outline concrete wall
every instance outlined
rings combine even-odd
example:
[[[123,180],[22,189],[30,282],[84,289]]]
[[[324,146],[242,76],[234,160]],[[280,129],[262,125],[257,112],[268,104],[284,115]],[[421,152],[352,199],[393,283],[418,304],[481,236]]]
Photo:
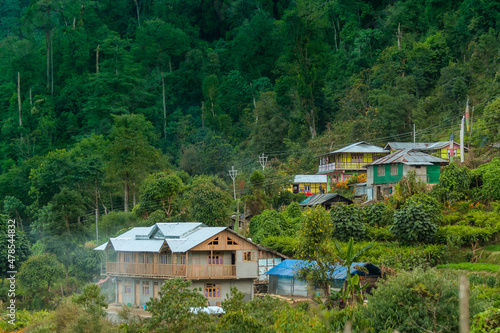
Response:
[[[250,278],[254,279],[258,278],[258,250],[253,250],[249,252],[253,252],[254,261],[243,261],[243,252],[247,252],[249,250],[236,250],[236,275],[238,279],[245,278]]]
[[[248,302],[253,298],[253,279],[242,279],[238,280],[203,280],[193,281],[193,288],[201,288],[200,294],[204,294],[205,285],[210,283],[220,284],[220,298],[207,298],[208,306],[214,306],[226,299],[226,295],[230,295],[230,288],[235,287],[241,292],[245,294],[244,300]]]
[[[133,307],[138,306],[142,307],[153,297],[154,283],[158,283],[158,290],[160,290],[162,285],[165,280],[153,279],[120,278],[118,280],[122,282],[122,300],[121,304],[129,304]],[[214,306],[226,299],[226,294],[230,296],[230,287],[236,287],[241,292],[245,294],[244,301],[250,301],[253,297],[253,279],[241,279],[237,280],[203,280],[193,281],[192,288],[201,288],[200,293],[204,295],[205,284],[212,283],[220,284],[220,298],[207,298],[208,305]],[[142,292],[142,285],[143,281],[149,283],[149,295],[144,295]],[[139,302],[136,304],[135,294],[136,296],[135,289],[136,282],[138,282],[139,292]],[[131,283],[131,293],[125,293],[125,283],[127,282]],[[115,282],[116,293],[118,291],[118,283]],[[118,300],[118,295],[115,299],[116,303]]]

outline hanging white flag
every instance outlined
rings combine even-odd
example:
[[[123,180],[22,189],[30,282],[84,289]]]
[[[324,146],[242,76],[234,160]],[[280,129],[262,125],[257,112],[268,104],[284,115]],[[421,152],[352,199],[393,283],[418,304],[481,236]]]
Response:
[[[460,160],[463,164],[464,160],[464,130],[465,116],[463,116],[462,119],[461,123],[460,136]]]

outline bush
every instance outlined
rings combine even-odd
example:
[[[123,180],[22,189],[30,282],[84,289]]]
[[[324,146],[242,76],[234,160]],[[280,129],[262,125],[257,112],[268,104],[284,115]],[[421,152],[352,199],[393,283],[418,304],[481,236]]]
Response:
[[[437,268],[448,269],[462,270],[473,271],[484,271],[494,273],[500,271],[500,265],[489,264],[479,263],[459,263],[457,264],[448,264],[438,265]]]
[[[432,195],[442,202],[449,202],[453,203],[467,198],[469,194],[472,178],[472,174],[470,170],[464,166],[461,167],[454,163],[451,163],[447,166],[446,166],[440,176],[439,183],[434,186],[431,192]]]
[[[470,332],[473,333],[480,333],[487,332],[496,333],[500,332],[500,308],[492,307],[476,315],[472,320]]]
[[[450,274],[444,274],[434,269],[416,269],[409,272],[402,272],[388,280],[379,282],[378,287],[372,295],[368,295],[368,305],[362,316],[369,317],[373,331],[378,332],[397,329],[401,332],[415,333],[425,331],[458,332],[459,304],[457,281],[457,276]],[[471,316],[484,310],[490,304],[478,299],[477,293],[471,290],[470,299],[470,306]]]
[[[271,236],[263,239],[262,245],[263,245],[283,254],[290,257],[294,257],[296,254],[296,249],[298,241],[296,237],[290,236]]]
[[[483,228],[461,225],[454,225],[450,226],[439,227],[437,232],[434,237],[436,242],[443,244],[446,244],[449,239],[451,239],[459,245],[461,246],[468,245],[472,244],[478,241],[482,243],[486,242],[494,236],[499,232],[492,228]]]
[[[367,230],[367,237],[372,240],[375,241],[391,241],[395,239],[395,236],[390,232],[388,228],[380,227],[368,227]]]
[[[378,202],[376,203],[372,203],[363,207],[365,220],[368,225],[376,227],[382,227],[386,226],[392,222],[393,212],[387,205],[382,202]]]
[[[432,212],[422,203],[410,202],[395,212],[393,225],[389,229],[389,231],[398,237],[402,241],[407,243],[420,242],[428,242],[432,241],[437,229]]]
[[[331,207],[330,215],[334,229],[334,238],[343,241],[348,241],[351,236],[355,240],[361,240],[366,238],[366,225],[363,223],[364,219],[364,212],[361,207],[354,205],[337,205]]]

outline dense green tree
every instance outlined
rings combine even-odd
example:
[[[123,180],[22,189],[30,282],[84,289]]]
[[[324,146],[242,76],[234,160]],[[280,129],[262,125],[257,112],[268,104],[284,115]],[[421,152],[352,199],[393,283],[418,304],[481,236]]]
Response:
[[[202,222],[210,226],[226,226],[230,221],[230,206],[232,199],[229,193],[210,183],[197,183],[192,186],[187,195],[191,203],[192,208],[191,213],[192,219],[195,221]]]
[[[0,266],[0,278],[10,277],[7,275],[7,271],[15,271],[27,260],[31,253],[30,245],[25,233],[16,227],[15,221],[10,219],[5,215],[0,215],[3,221],[0,225],[0,232],[2,233],[2,237],[0,237],[0,254],[5,259]],[[9,236],[13,234],[13,238]]]
[[[17,277],[22,285],[28,290],[32,292],[31,297],[35,298],[37,297],[41,299],[46,296],[53,284],[63,277],[65,272],[64,265],[60,263],[54,255],[48,254],[41,254],[30,258],[25,262],[21,266]]]
[[[144,116],[131,114],[131,115],[116,116],[114,125],[111,132],[111,142],[107,150],[107,162],[106,172],[108,179],[123,186],[124,212],[129,212],[129,197],[131,189],[134,196],[136,189],[149,171],[154,167],[159,165],[162,153],[151,145],[156,139],[156,135],[153,130],[151,123],[145,120]]]
[[[160,208],[164,211],[167,217],[171,217],[175,209],[175,205],[174,201],[179,193],[183,190],[183,181],[175,174],[158,173],[149,176],[145,181],[141,189],[140,202],[141,200],[141,210],[148,212],[152,212]]]

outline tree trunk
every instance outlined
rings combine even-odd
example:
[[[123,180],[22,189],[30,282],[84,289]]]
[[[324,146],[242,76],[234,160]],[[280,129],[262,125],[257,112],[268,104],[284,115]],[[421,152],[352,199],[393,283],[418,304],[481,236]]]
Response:
[[[69,234],[70,231],[69,222],[69,218],[66,214],[65,219],[65,221],[66,229]]]
[[[21,100],[21,96],[20,79],[20,72],[18,72],[18,85],[17,90],[18,96],[18,101],[19,119],[19,126],[22,127],[22,115]]]
[[[163,106],[164,124],[164,137],[166,138],[167,121],[166,108],[166,103],[165,88],[164,75],[163,71],[163,67],[161,67],[161,71],[162,87],[162,94]]]
[[[134,1],[136,5],[136,11],[137,15],[138,25],[141,26],[140,19],[140,12],[139,5],[137,0],[134,0]]]
[[[202,128],[204,128],[205,112],[204,114],[205,109],[205,105],[203,101],[202,104],[201,110],[202,112],[201,118],[202,122]]]
[[[54,84],[54,77],[53,52],[53,42],[52,31],[50,31],[50,58],[51,62],[50,66],[51,70],[51,96],[53,96]]]
[[[98,45],[96,51],[96,74],[100,73],[99,72],[99,51],[100,45]]]
[[[46,41],[46,53],[47,69],[47,73],[46,71],[47,77],[47,90],[51,89],[50,88],[50,47],[49,34],[48,29],[45,33]]]
[[[171,59],[169,56],[169,70],[171,74],[172,72],[172,66]]]
[[[129,202],[129,185],[127,180],[124,184],[124,211],[127,212],[129,211],[129,206],[128,208]]]
[[[400,26],[400,23],[398,23],[398,50],[401,50],[402,34]]]
[[[30,107],[32,107],[32,103],[33,105],[32,100],[32,89],[30,86],[29,93],[30,103]]]

